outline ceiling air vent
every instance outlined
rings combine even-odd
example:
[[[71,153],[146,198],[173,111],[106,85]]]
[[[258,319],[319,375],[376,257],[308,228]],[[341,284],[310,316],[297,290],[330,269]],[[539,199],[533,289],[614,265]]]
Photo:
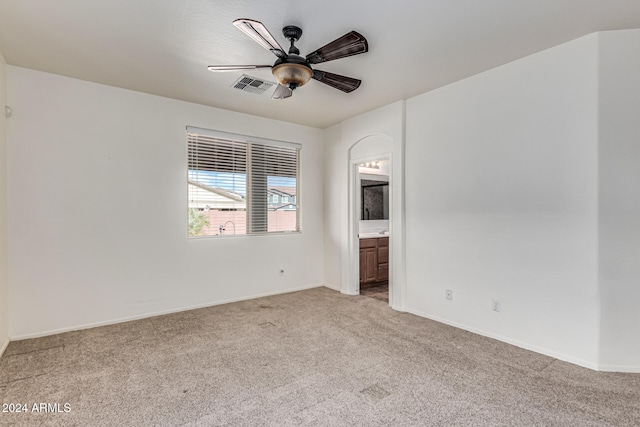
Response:
[[[232,86],[233,88],[252,93],[257,94],[262,94],[268,89],[274,86],[277,83],[267,81],[253,77],[249,76],[243,74]]]

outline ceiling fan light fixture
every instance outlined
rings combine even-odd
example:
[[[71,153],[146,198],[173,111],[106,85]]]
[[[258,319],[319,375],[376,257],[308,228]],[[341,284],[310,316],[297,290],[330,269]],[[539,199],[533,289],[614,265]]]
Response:
[[[313,72],[309,66],[303,64],[291,63],[282,63],[274,66],[272,69],[272,73],[274,77],[281,85],[294,88],[297,87],[302,86],[308,82],[312,78]]]

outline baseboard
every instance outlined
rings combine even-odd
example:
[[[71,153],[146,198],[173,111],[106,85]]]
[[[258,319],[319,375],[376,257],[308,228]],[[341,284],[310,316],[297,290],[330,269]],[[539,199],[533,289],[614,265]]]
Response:
[[[394,305],[391,305],[391,308],[396,311],[401,312],[406,312],[406,310],[402,307]],[[414,314],[416,313],[411,313]]]
[[[407,309],[406,311],[412,314],[432,320],[474,333],[483,336],[497,340],[512,345],[557,359],[593,370],[598,371],[601,367],[596,363],[590,362],[570,356],[559,353],[554,351],[502,336],[479,329],[447,320],[411,309]]]
[[[632,366],[610,365],[598,365],[598,370],[604,372],[630,373],[640,373],[640,366]]]
[[[10,340],[5,341],[0,347],[0,358],[2,357],[10,342]]]
[[[75,331],[116,324],[158,316],[186,311],[226,304],[230,303],[250,300],[264,297],[284,294],[306,290],[325,286],[321,284],[309,285],[285,290],[252,295],[244,297],[234,298],[226,300],[212,302],[184,307],[153,312],[118,319],[75,326],[48,331],[14,336],[9,337],[11,341],[16,341],[54,335],[67,332]]]
[[[326,282],[323,286],[332,290],[340,292],[341,291],[340,287],[335,286],[327,283]]]

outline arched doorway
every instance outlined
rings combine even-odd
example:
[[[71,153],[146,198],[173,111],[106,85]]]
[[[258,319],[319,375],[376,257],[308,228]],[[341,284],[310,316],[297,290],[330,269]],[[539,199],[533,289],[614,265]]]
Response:
[[[398,202],[397,192],[393,188],[400,184],[393,172],[393,150],[394,142],[391,137],[381,134],[374,134],[363,138],[353,144],[349,150],[349,201],[348,254],[348,265],[346,270],[347,280],[343,282],[343,293],[355,295],[360,293],[360,286],[364,283],[388,283],[388,303],[395,308],[403,307],[396,300],[402,294],[401,290],[396,288],[399,265],[394,265],[394,259],[397,259],[397,245],[393,245],[394,239],[402,237],[396,234],[401,222],[397,215],[398,210],[393,205]],[[363,192],[363,181],[369,181],[371,187],[385,186],[374,182],[386,182],[387,188],[382,193],[383,201],[386,195],[388,206],[382,209],[382,218],[377,213],[371,218],[374,209],[367,210],[363,205],[366,201]],[[366,260],[362,260],[360,256],[362,252],[361,247],[364,243]],[[363,281],[360,272],[366,272],[367,276]]]

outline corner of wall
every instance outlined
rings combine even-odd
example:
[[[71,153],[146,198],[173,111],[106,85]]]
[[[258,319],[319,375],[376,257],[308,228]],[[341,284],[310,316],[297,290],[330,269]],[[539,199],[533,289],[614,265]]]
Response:
[[[4,112],[4,108],[7,98],[6,93],[6,72],[7,64],[1,52],[0,53],[0,107],[3,111],[0,115],[0,358],[9,343],[8,308],[8,290],[7,257],[6,234],[7,224],[6,167],[7,163],[6,156],[7,139],[6,124],[6,120]]]
[[[637,309],[640,302],[640,289],[637,285],[640,278],[640,267],[635,259],[640,249],[640,231],[637,226],[640,209],[640,195],[634,185],[640,178],[640,153],[638,149],[638,135],[640,131],[640,123],[637,119],[637,112],[640,107],[640,77],[637,72],[640,66],[640,29],[606,31],[598,33],[598,134],[598,281],[600,297],[599,370],[614,372],[640,372],[640,343],[636,337],[640,322]]]
[[[340,291],[342,284],[340,272],[341,271],[340,242],[339,238],[341,228],[340,217],[336,210],[341,204],[341,190],[340,186],[341,180],[337,178],[340,174],[340,152],[339,148],[341,143],[342,126],[340,123],[323,130],[323,175],[323,225],[324,229],[323,250],[324,257],[323,262],[323,276],[326,287]]]

